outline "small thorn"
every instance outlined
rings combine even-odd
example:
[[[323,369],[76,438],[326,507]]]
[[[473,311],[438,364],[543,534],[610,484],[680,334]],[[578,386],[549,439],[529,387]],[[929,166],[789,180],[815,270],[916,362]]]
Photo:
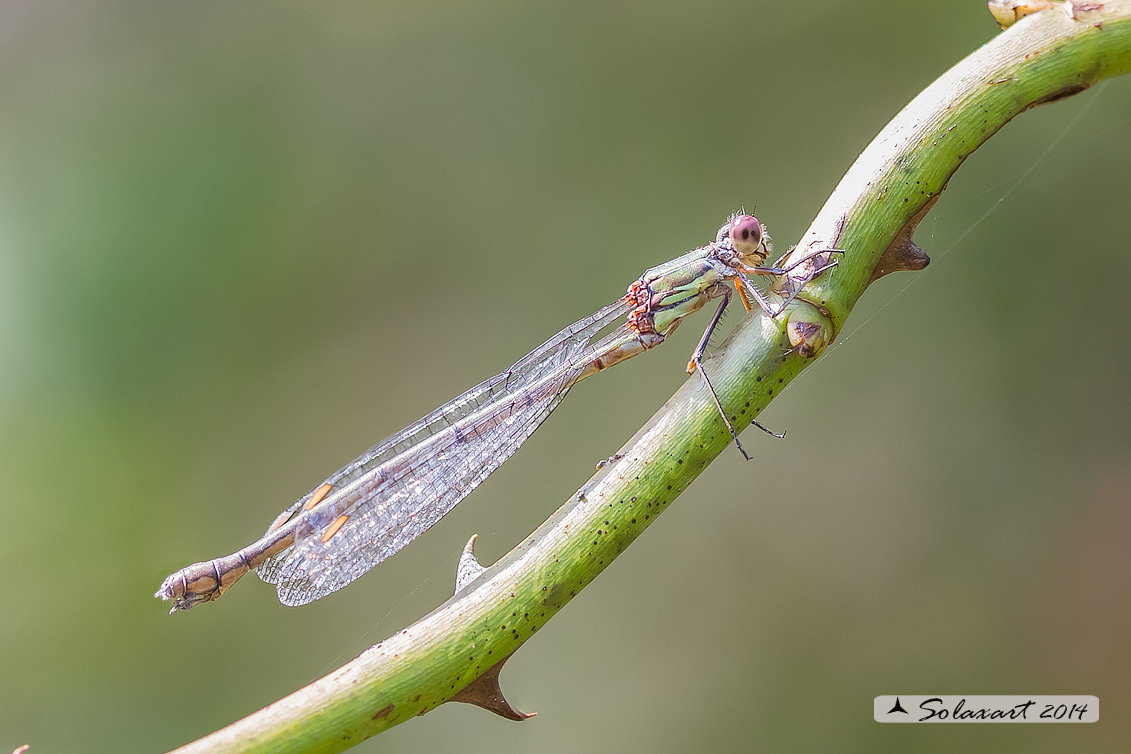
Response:
[[[892,272],[901,271],[916,271],[924,269],[930,262],[929,256],[911,240],[918,226],[941,195],[937,194],[926,203],[922,209],[903,226],[884,253],[873,271],[869,284]]]
[[[474,547],[478,534],[473,534],[468,541],[462,552],[457,566],[455,586],[456,594],[467,585],[479,577],[486,569],[479,562],[474,553]]]
[[[467,686],[454,695],[449,701],[461,702],[475,705],[510,720],[521,721],[536,715],[538,713],[527,713],[515,710],[505,698],[499,684],[499,675],[503,665],[510,655],[493,666]]]

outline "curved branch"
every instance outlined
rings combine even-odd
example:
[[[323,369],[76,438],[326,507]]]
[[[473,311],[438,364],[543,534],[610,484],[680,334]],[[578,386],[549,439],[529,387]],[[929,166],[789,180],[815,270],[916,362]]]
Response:
[[[496,565],[482,570],[468,552],[462,560],[456,594],[432,613],[373,647],[337,671],[238,722],[183,748],[179,752],[339,752],[385,729],[453,700],[476,703],[516,720],[524,716],[508,706],[497,685],[501,664],[594,578],[652,522],[731,441],[700,379],[694,375],[574,497]],[[927,257],[910,241],[915,228],[963,160],[1016,115],[1029,108],[1074,94],[1102,80],[1131,70],[1131,0],[1102,3],[1066,3],[1025,17],[935,81],[886,126],[843,178],[802,239],[797,251],[834,247],[846,250],[837,269],[809,285],[781,318],[771,319],[758,313],[743,320],[709,364],[714,384],[737,425],[747,425],[832,339],[869,283],[890,271],[925,267]]]

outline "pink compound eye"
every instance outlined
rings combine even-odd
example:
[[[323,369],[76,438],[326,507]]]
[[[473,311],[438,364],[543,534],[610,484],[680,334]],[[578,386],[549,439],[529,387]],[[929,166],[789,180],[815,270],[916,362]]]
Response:
[[[729,234],[734,247],[740,254],[760,256],[762,254],[761,245],[763,237],[762,225],[753,215],[739,215],[732,222]]]

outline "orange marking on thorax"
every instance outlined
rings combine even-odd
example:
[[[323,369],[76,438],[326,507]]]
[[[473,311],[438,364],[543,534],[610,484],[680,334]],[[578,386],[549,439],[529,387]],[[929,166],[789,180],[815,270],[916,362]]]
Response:
[[[345,524],[349,517],[347,514],[343,514],[331,524],[323,534],[320,540],[324,543],[330,540],[341,528]]]
[[[333,485],[329,483],[325,483],[318,488],[317,488],[310,498],[306,503],[303,508],[304,511],[309,511],[319,504],[331,490]]]

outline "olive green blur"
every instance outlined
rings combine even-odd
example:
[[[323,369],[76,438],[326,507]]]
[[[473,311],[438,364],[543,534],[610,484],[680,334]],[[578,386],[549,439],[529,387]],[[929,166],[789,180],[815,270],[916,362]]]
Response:
[[[566,324],[613,300],[645,269],[704,243],[740,204],[765,222],[782,252],[803,230],[854,157],[897,110],[953,63],[1000,31],[981,2],[532,4],[66,3],[8,0],[0,13],[0,523],[0,753],[29,742],[33,752],[161,752],[209,732],[330,671],[448,597],[460,549],[474,531],[481,561],[492,563],[539,524],[674,391],[708,314],[690,319],[666,345],[579,386],[522,451],[425,537],[350,587],[299,610],[279,606],[273,588],[247,577],[222,600],[174,617],[151,595],[168,572],[252,542],[282,508],[376,441],[510,363]],[[967,160],[914,238],[933,260],[925,272],[892,274],[872,286],[826,354],[758,418],[788,438],[746,433],[751,463],[732,451],[713,464],[619,560],[519,651],[501,678],[511,702],[539,717],[513,724],[466,705],[448,705],[359,746],[357,751],[630,751],[1119,752],[1131,746],[1118,712],[1131,704],[1131,432],[1131,261],[1126,233],[1131,169],[1131,77],[1020,116]],[[1095,693],[1102,721],[1092,726],[878,726],[870,717],[877,693]]]

